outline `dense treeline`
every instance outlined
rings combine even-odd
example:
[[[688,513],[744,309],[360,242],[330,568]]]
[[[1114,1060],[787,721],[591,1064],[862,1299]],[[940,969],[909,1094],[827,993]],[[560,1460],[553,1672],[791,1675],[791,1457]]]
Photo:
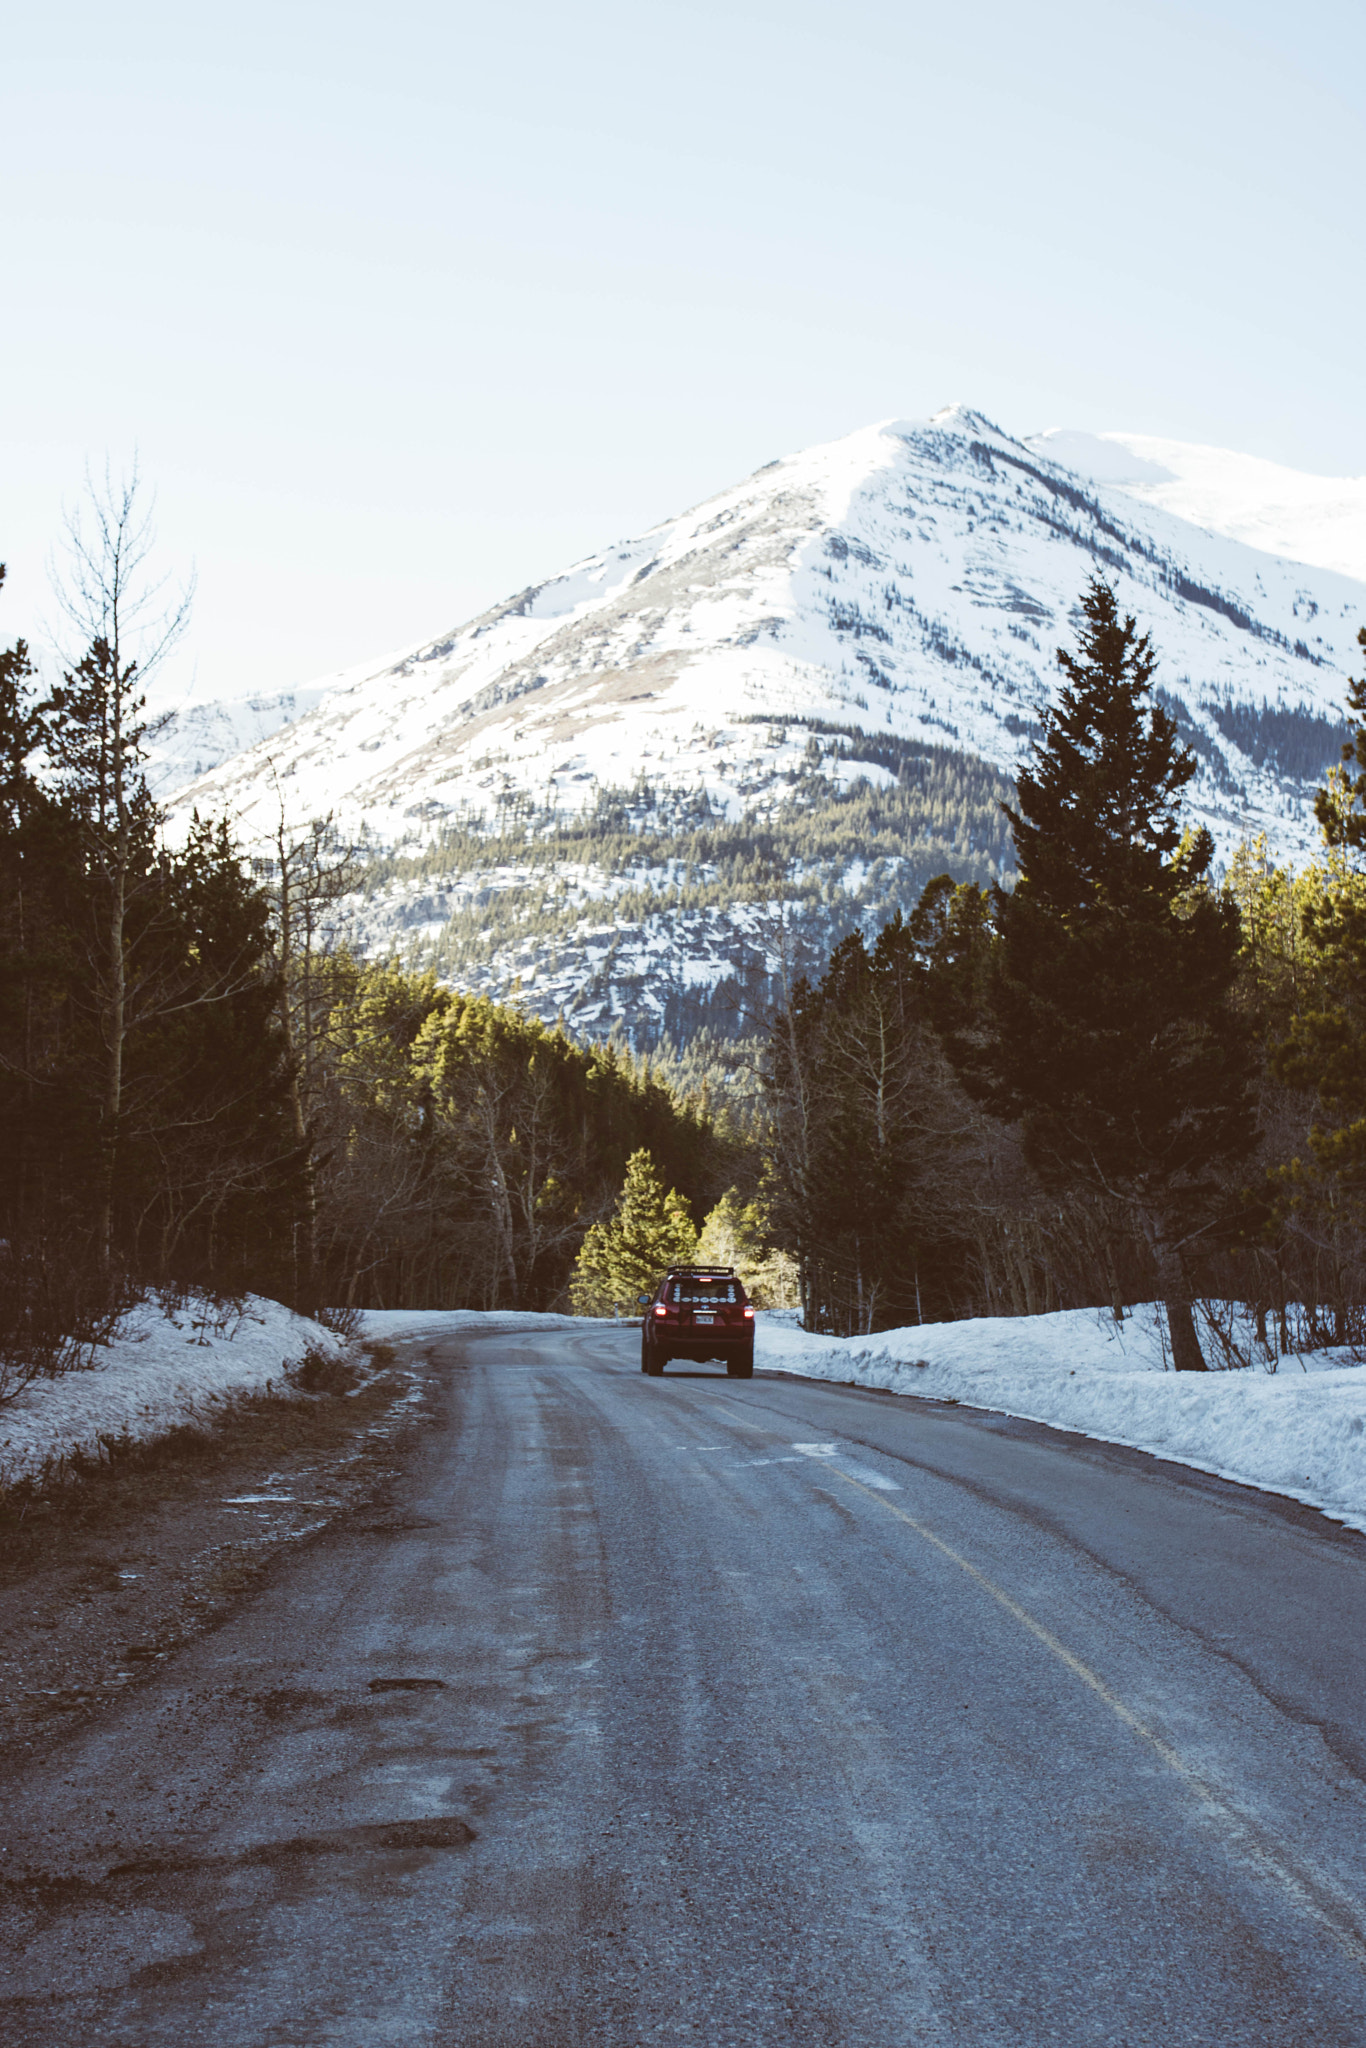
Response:
[[[931,1317],[1015,1313],[1163,1297],[1177,1367],[1201,1364],[1191,1303],[1201,1302],[1211,1342],[1234,1342],[1212,1303],[1243,1300],[1270,1341],[1359,1341],[1366,1330],[1366,681],[1351,689],[1352,741],[1316,799],[1326,852],[1300,877],[1275,868],[1259,843],[1216,882],[1207,834],[1182,830],[1179,799],[1196,766],[1154,689],[1152,651],[1100,582],[1087,593],[1079,653],[1059,655],[1065,682],[1009,809],[1020,877],[1013,891],[934,880],[908,919],[894,918],[871,946],[856,934],[839,945],[819,981],[799,981],[775,1017],[763,1064],[772,1121],[771,1210],[775,1228],[798,1254],[807,1321],[846,1333]]]
[[[566,1304],[569,1275],[586,1233],[615,1203],[631,1155],[644,1150],[701,1216],[743,1167],[739,1143],[614,1048],[582,1047],[561,1031],[483,997],[461,994],[387,965],[360,966],[343,953],[315,965],[304,1030],[312,1046],[303,1112],[317,1163],[311,1246],[300,1244],[298,1286],[333,1301],[374,1306],[547,1308]]]

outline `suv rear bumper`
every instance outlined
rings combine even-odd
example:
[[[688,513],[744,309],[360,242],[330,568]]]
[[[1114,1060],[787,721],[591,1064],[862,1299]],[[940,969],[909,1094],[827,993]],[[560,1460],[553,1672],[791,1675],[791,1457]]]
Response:
[[[664,1325],[646,1323],[644,1341],[649,1349],[680,1359],[689,1358],[701,1361],[749,1354],[753,1351],[754,1338],[752,1325],[742,1330],[726,1330],[713,1333],[690,1328],[685,1331],[668,1331]]]

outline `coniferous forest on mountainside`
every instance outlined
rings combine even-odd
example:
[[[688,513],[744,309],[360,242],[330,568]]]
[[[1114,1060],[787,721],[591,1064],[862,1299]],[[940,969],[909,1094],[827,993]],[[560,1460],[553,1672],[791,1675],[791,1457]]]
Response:
[[[1142,630],[1099,579],[1082,597],[1080,635],[1015,784],[948,751],[886,741],[880,783],[837,778],[852,737],[815,729],[785,806],[734,824],[662,791],[610,795],[581,823],[507,814],[491,832],[449,827],[426,852],[358,860],[323,820],[248,863],[216,820],[171,845],[145,778],[144,673],[127,650],[116,588],[84,615],[92,630],[56,685],[42,688],[22,642],[0,653],[0,1388],[59,1368],[147,1288],[264,1293],[337,1316],[361,1306],[628,1309],[651,1260],[700,1253],[739,1264],[764,1302],[799,1301],[808,1327],[847,1334],[918,1321],[1163,1299],[1175,1366],[1199,1367],[1198,1317],[1239,1363],[1228,1303],[1247,1303],[1268,1343],[1366,1342],[1366,678],[1352,687],[1345,758],[1318,790],[1322,857],[1295,875],[1251,844],[1219,875],[1208,835],[1182,822],[1182,793],[1195,770]],[[478,988],[480,957],[511,941],[552,949],[570,928],[587,868],[614,878],[616,902],[665,920],[797,896],[803,915],[779,930],[778,958],[709,1001],[660,1007],[652,1043],[586,1039]],[[392,881],[475,884],[482,867],[520,872],[493,914],[475,885],[422,961],[348,951],[343,905]],[[860,916],[834,880],[854,858],[865,868]]]

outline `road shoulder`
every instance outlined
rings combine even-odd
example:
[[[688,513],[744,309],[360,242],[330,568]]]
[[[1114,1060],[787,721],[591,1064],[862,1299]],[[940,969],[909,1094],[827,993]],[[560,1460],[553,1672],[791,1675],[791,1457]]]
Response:
[[[359,1374],[287,1399],[272,1395],[235,1402],[212,1423],[183,1428],[146,1445],[133,1445],[74,1480],[0,1494],[0,1771],[19,1770],[227,1617],[276,1561],[380,1496],[395,1476],[411,1436],[426,1418],[429,1366],[421,1351],[378,1345]]]

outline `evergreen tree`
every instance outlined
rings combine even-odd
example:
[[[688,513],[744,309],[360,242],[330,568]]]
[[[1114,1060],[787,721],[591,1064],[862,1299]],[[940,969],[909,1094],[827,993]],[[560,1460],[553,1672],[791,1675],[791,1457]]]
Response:
[[[997,897],[998,936],[977,1043],[958,1048],[966,1079],[995,1112],[1021,1120],[1027,1157],[1047,1186],[1088,1188],[1132,1213],[1149,1246],[1165,1297],[1176,1369],[1204,1369],[1190,1305],[1192,1255],[1216,1218],[1218,1167],[1247,1155],[1255,1135],[1247,1092],[1247,1036],[1230,1003],[1240,934],[1233,904],[1204,887],[1214,849],[1206,831],[1182,837],[1179,801],[1197,766],[1167,713],[1147,701],[1157,659],[1132,617],[1120,617],[1113,590],[1097,578],[1085,593],[1079,652],[1057,654],[1066,680],[1008,810],[1021,874],[1014,893]]]
[[[158,818],[142,777],[139,693],[133,665],[99,635],[59,688],[40,703],[23,643],[0,653],[0,1236],[12,1247],[8,1271],[36,1275],[45,1289],[58,1269],[82,1284],[100,1274],[107,1303],[122,1297],[127,1277],[238,1287],[278,1285],[295,1191],[291,1136],[281,1113],[287,1075],[269,947],[268,903],[247,877],[224,828],[196,823],[184,848],[171,852],[159,843]]]
[[[970,883],[956,884],[947,873],[928,882],[908,922],[908,931],[923,969],[923,1003],[931,1022],[946,1042],[952,1042],[971,1026],[981,1011],[983,987],[992,949],[991,892]]]
[[[155,538],[136,472],[116,488],[107,472],[102,487],[87,479],[87,503],[68,519],[66,573],[56,582],[59,604],[85,645],[43,707],[44,741],[65,807],[79,823],[88,904],[85,983],[104,1066],[99,1083],[99,1198],[95,1230],[102,1265],[107,1269],[112,1258],[124,1118],[124,1070],[129,1038],[145,1011],[148,979],[143,955],[160,949],[156,848],[160,817],[145,780],[145,683],[183,631],[188,614],[188,593],[168,616],[148,619],[161,587],[144,576]]]
[[[7,830],[14,830],[32,810],[40,795],[29,764],[43,737],[43,720],[37,706],[33,683],[34,672],[26,642],[21,640],[0,651],[0,820]],[[0,587],[5,579],[5,566],[0,563]]]
[[[306,1301],[296,1290],[287,1248],[301,1204],[302,1161],[288,1114],[290,1062],[278,1015],[278,973],[271,951],[268,901],[246,873],[225,824],[195,819],[184,847],[155,861],[156,892],[138,937],[156,935],[155,948],[140,943],[138,1009],[130,1015],[123,1074],[122,1162],[116,1219],[120,1241],[131,1263],[160,1277],[207,1281],[235,1292],[251,1287]]]
[[[88,973],[83,977],[101,1047],[99,1199],[96,1228],[101,1263],[108,1267],[112,1252],[124,1100],[127,1043],[146,980],[142,955],[157,949],[151,937],[158,891],[153,878],[158,817],[142,772],[144,726],[139,722],[144,703],[134,684],[136,665],[121,661],[116,646],[99,636],[45,704],[47,748],[57,769],[65,809],[78,821],[88,909],[83,939]],[[137,913],[153,909],[151,922]]]
[[[668,1265],[686,1262],[696,1257],[697,1235],[685,1202],[675,1189],[666,1191],[650,1153],[642,1148],[631,1155],[616,1209],[610,1218],[589,1228],[574,1268],[570,1285],[572,1312],[582,1315],[606,1315],[618,1306],[633,1309],[640,1294],[651,1292]]]

